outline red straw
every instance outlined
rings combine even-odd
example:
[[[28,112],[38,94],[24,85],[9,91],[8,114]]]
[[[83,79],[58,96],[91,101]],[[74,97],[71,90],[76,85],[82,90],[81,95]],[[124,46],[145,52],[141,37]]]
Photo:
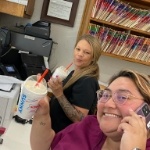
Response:
[[[73,62],[69,64],[65,69],[66,70],[70,69],[69,68],[73,63]]]
[[[45,77],[49,70],[49,69],[46,68],[46,69],[43,74],[42,74],[40,78],[37,82],[35,86],[39,85],[38,84],[38,82],[39,84],[44,77]]]

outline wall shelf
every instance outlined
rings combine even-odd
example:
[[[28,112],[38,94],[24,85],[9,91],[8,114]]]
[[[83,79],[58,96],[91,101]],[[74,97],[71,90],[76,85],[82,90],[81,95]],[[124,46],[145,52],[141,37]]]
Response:
[[[100,19],[98,19],[91,17],[92,12],[94,4],[95,4],[96,0],[86,0],[86,2],[83,15],[78,34],[78,38],[79,37],[84,34],[89,33],[89,28],[90,24],[92,24],[104,26],[114,29],[120,30],[130,34],[133,35],[148,38],[146,39],[150,39],[150,30],[149,32],[141,30],[134,28],[132,28],[117,24],[113,23]],[[144,9],[149,10],[150,8],[150,0],[140,0],[137,5],[137,0],[120,0],[125,3],[130,3],[128,4],[132,6],[131,7],[138,9]],[[125,56],[122,56],[107,52],[103,52],[102,55],[103,55],[116,58],[123,60],[124,60],[136,63],[143,64],[143,65],[150,66],[150,62],[148,59],[148,62],[137,59],[130,58]],[[149,41],[150,43],[150,40],[148,40]]]
[[[20,4],[12,2],[6,1],[2,1],[0,0],[0,13],[3,13],[19,17],[30,18],[31,18],[32,15],[34,10],[34,6],[35,0],[28,0],[28,4],[27,6]]]
[[[139,63],[145,65],[150,66],[150,62],[145,62],[140,60],[128,58],[126,57],[113,54],[102,52],[102,55],[112,57],[119,59],[128,61],[136,63]]]
[[[150,32],[148,32],[140,30],[133,28],[126,27],[122,25],[117,24],[108,22],[104,20],[94,19],[96,18],[91,18],[90,21],[98,24],[99,23],[109,25],[113,27],[115,27],[129,31],[133,31],[141,34],[150,38]]]

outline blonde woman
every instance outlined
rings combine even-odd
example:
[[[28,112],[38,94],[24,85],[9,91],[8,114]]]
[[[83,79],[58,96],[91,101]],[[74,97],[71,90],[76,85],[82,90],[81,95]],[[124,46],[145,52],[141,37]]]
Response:
[[[57,132],[58,132],[66,127],[72,123],[81,121],[83,118],[89,114],[93,114],[96,106],[97,101],[96,92],[99,88],[98,80],[99,78],[99,67],[97,63],[101,54],[101,45],[99,39],[90,35],[82,35],[75,45],[75,46],[73,54],[73,61],[74,69],[67,77],[63,82],[60,80],[59,76],[56,78],[51,78],[48,83],[49,87],[51,88],[52,92],[54,95],[50,100],[50,114],[52,122],[52,127],[56,133]]]

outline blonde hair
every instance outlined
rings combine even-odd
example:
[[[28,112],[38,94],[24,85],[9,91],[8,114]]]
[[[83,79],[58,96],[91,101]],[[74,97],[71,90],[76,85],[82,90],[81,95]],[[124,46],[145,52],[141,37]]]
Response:
[[[145,103],[146,101],[149,105],[150,103],[150,78],[147,76],[143,74],[136,72],[138,71],[127,70],[123,70],[121,71],[117,74],[112,77],[109,82],[109,85],[116,79],[119,77],[125,77],[129,78],[133,81],[141,95],[143,96]]]
[[[88,76],[96,78],[98,81],[99,77],[99,67],[97,63],[99,59],[99,58],[101,55],[102,50],[101,49],[101,43],[99,39],[98,38],[88,34],[81,36],[77,41],[75,45],[76,48],[77,43],[82,40],[86,40],[90,45],[93,51],[93,60],[90,65],[84,68],[83,68],[71,77],[64,87],[65,90],[67,88],[74,83],[80,78],[84,76]]]

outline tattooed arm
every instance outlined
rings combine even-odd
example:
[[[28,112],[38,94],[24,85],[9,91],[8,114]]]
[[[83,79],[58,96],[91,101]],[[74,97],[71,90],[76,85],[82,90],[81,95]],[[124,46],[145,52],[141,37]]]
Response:
[[[67,116],[71,121],[76,122],[80,121],[88,114],[88,110],[80,107],[78,107],[74,105],[70,104],[70,103],[64,95],[63,93],[61,96],[57,97],[58,101],[61,106],[63,110]]]
[[[31,149],[34,150],[49,150],[52,142],[55,135],[55,132],[52,130],[51,125],[51,120],[49,114],[49,104],[48,99],[46,96],[45,99],[41,100],[39,103],[39,107],[34,116],[32,125],[30,137]]]
[[[88,114],[89,110],[84,108],[79,107],[71,104],[67,99],[64,94],[63,91],[62,81],[58,78],[51,78],[48,83],[48,85],[51,89],[53,93],[58,100],[59,103],[67,117],[73,122],[77,122],[82,120],[83,116],[84,117]]]
[[[84,108],[83,108],[73,105],[68,101],[63,92],[63,88],[61,80],[58,78],[51,78],[48,83],[48,85],[51,89],[53,93],[58,100],[59,103],[67,117],[73,122],[77,122],[82,120],[82,118],[86,116],[88,114],[89,110]]]

